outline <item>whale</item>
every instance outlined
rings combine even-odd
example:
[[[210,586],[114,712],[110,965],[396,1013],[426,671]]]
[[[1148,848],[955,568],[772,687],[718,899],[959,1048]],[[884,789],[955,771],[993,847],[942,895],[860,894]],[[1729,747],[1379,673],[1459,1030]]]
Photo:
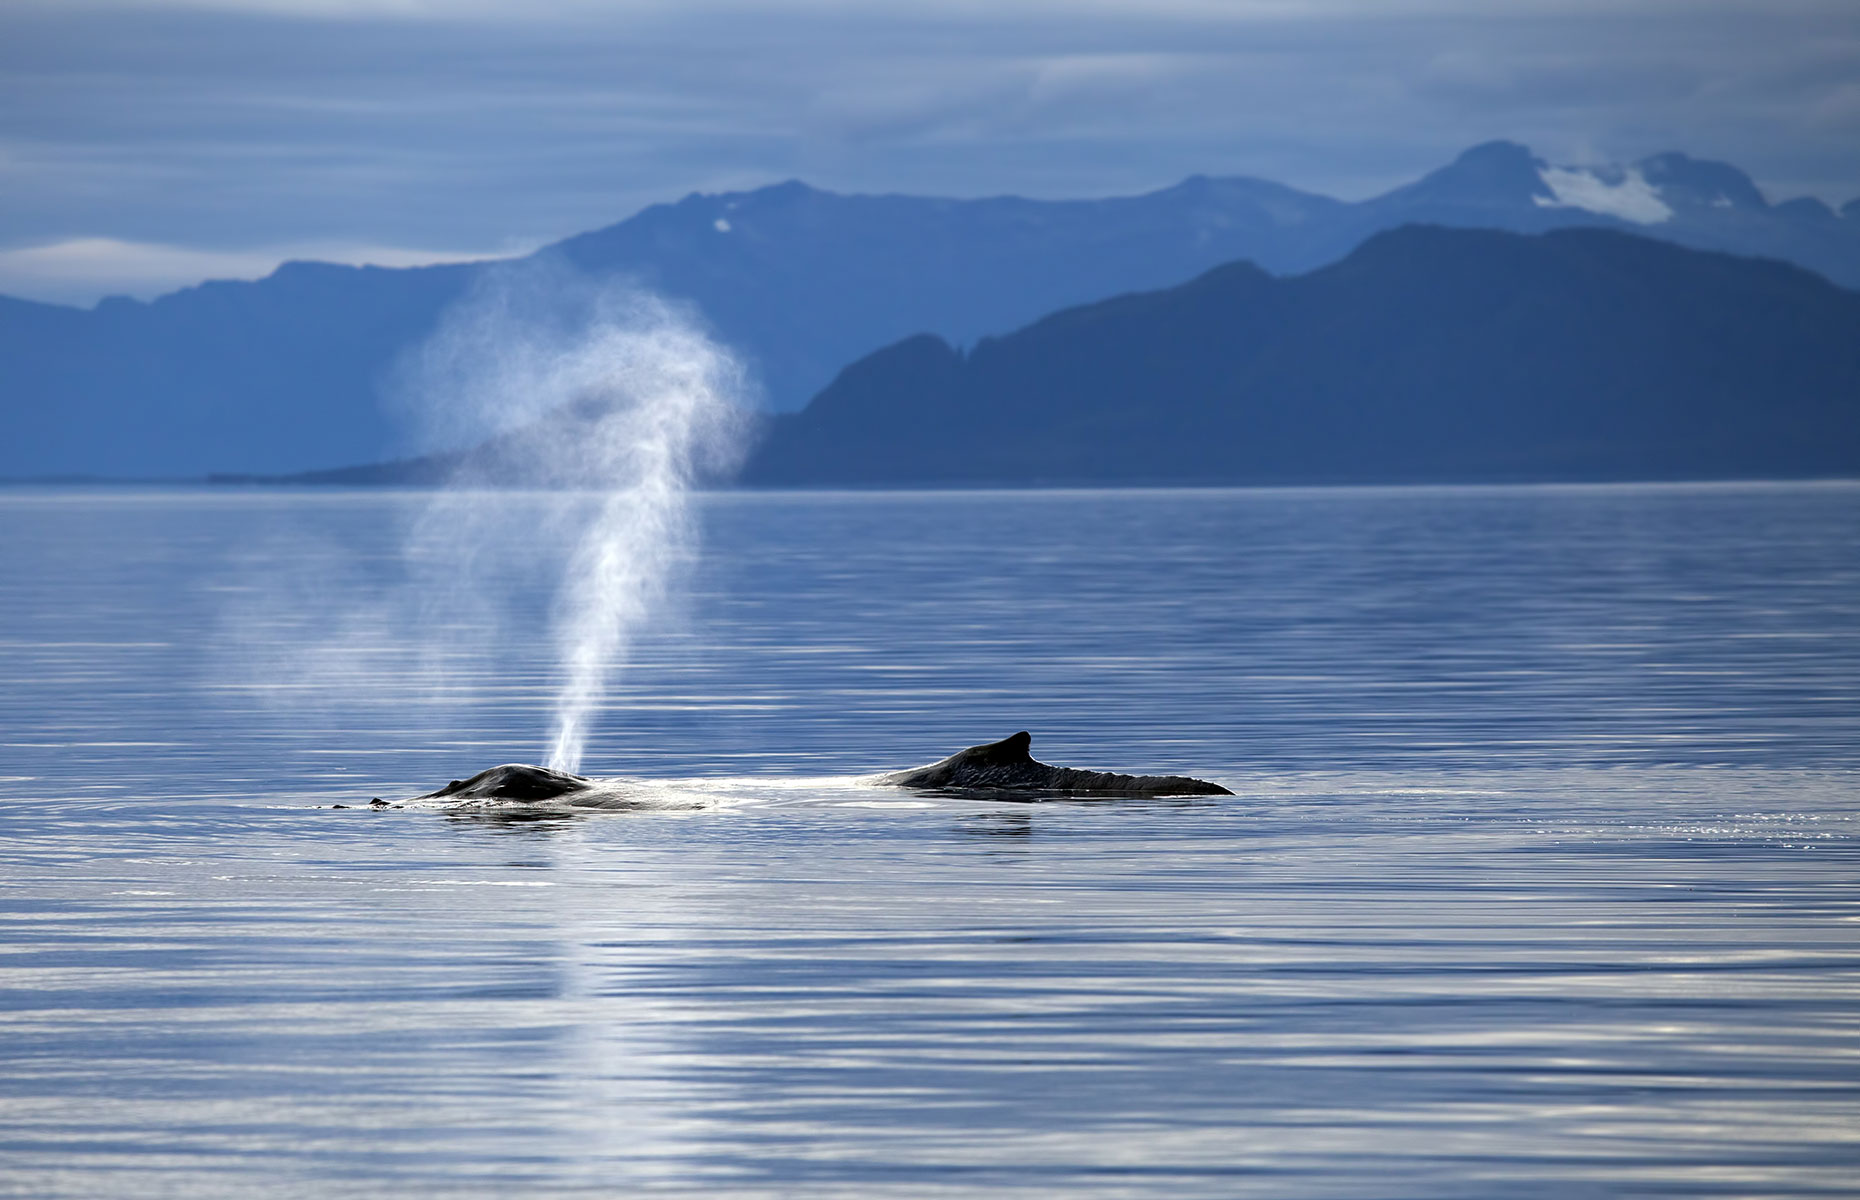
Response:
[[[1031,758],[1031,734],[1023,730],[1001,740],[970,747],[936,763],[859,779],[862,784],[932,791],[975,798],[1027,801],[1073,797],[1206,796],[1234,794],[1223,786],[1195,778],[1167,775],[1137,775],[1053,766]],[[465,808],[502,805],[565,806],[583,808],[684,807],[699,799],[694,793],[661,794],[678,783],[655,785],[645,780],[587,777],[538,766],[507,762],[464,779],[456,779],[409,802],[440,802]]]
[[[418,800],[498,800],[537,803],[555,800],[577,793],[591,791],[596,787],[595,780],[543,767],[511,763],[492,767],[464,780],[453,780],[439,790],[414,798]]]
[[[526,810],[675,810],[708,807],[718,799],[691,787],[691,781],[659,781],[622,777],[587,777],[539,766],[506,762],[465,779],[454,779],[443,787],[404,802],[417,806],[439,805],[448,811],[493,813]],[[375,800],[371,806],[382,807],[386,802]]]
[[[1031,757],[1031,733],[1022,730],[996,742],[972,746],[938,762],[874,777],[871,781],[879,785],[985,796],[989,798],[1031,800],[1052,797],[1105,797],[1234,795],[1229,789],[1209,781],[1174,775],[1136,775],[1054,766],[1039,762]]]

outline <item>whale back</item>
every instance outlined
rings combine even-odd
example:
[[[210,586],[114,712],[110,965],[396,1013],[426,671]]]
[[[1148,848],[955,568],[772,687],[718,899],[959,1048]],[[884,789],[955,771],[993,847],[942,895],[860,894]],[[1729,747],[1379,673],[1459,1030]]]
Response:
[[[1232,795],[1222,786],[1190,777],[1134,775],[1056,767],[1031,758],[1031,734],[1022,730],[996,742],[969,747],[937,763],[880,776],[876,782],[892,786],[1005,794],[1042,792],[1067,795]]]
[[[541,767],[522,764],[503,764],[486,770],[466,780],[454,780],[444,787],[418,799],[491,799],[537,802],[588,789],[591,782],[582,777]]]
[[[1020,731],[1000,740],[966,748],[937,763],[874,777],[869,782],[884,785],[956,792],[997,799],[1032,800],[1070,796],[1167,796],[1232,795],[1224,786],[1183,776],[1121,774],[1052,766],[1032,759],[1030,732]],[[622,803],[632,807],[639,802],[622,780],[587,778],[532,765],[502,764],[423,796],[418,800],[497,801],[536,804],[571,796],[573,804]]]

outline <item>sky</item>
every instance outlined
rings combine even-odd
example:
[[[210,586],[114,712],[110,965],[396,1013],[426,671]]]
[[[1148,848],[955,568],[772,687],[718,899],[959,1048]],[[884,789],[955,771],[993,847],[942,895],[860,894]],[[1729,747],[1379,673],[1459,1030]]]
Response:
[[[1773,202],[1808,193],[1837,206],[1860,195],[1860,0],[663,0],[0,0],[0,293],[86,305],[111,292],[146,297],[206,278],[257,278],[288,257],[395,265],[516,253],[694,192],[743,189],[796,177],[831,190],[953,195],[1099,196],[1154,190],[1192,174],[1253,175],[1352,200],[1410,181],[1479,141],[1508,137],[1563,165],[1628,160],[1671,149],[1733,163],[1752,175]]]

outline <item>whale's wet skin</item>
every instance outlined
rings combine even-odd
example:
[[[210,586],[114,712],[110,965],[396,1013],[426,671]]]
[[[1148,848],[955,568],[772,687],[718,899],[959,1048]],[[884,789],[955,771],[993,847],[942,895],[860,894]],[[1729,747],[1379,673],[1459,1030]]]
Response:
[[[502,764],[463,780],[453,780],[442,788],[405,802],[422,808],[437,805],[451,811],[497,811],[523,808],[619,811],[709,807],[714,799],[665,782],[620,778],[585,777],[538,766],[523,764]],[[387,803],[376,799],[372,806],[385,807]]]
[[[1031,735],[1023,730],[996,742],[969,747],[934,764],[864,778],[863,783],[983,799],[1028,802],[1067,798],[1201,796],[1234,794],[1219,784],[1184,776],[1127,774],[1051,766],[1030,757]],[[492,805],[539,805],[611,809],[665,807],[663,795],[652,795],[653,784],[622,778],[591,778],[526,764],[502,764],[413,799],[417,802],[444,801],[455,807],[476,808]]]
[[[1023,730],[997,742],[970,747],[934,764],[878,776],[873,782],[885,785],[971,794],[985,798],[1032,801],[1068,797],[1233,795],[1226,787],[1195,778],[1164,775],[1136,775],[1049,766],[1030,757],[1031,735]]]
[[[481,772],[467,780],[454,780],[444,787],[419,799],[452,799],[465,800],[493,799],[536,802],[585,793],[593,789],[593,781],[587,778],[543,767],[519,764],[504,764]]]

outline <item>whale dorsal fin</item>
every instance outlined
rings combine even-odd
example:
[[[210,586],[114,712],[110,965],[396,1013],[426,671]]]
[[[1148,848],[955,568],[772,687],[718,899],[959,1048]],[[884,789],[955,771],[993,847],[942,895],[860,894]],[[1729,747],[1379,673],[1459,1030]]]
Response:
[[[914,788],[946,790],[995,799],[1036,800],[1063,796],[1232,795],[1225,787],[1202,780],[1176,776],[1142,776],[1051,766],[1031,758],[1031,734],[1022,730],[996,742],[969,747],[937,763],[869,778],[873,783]]]
[[[965,754],[974,760],[995,764],[1006,764],[1030,762],[1031,733],[1020,731],[994,743],[985,744],[970,748]]]

